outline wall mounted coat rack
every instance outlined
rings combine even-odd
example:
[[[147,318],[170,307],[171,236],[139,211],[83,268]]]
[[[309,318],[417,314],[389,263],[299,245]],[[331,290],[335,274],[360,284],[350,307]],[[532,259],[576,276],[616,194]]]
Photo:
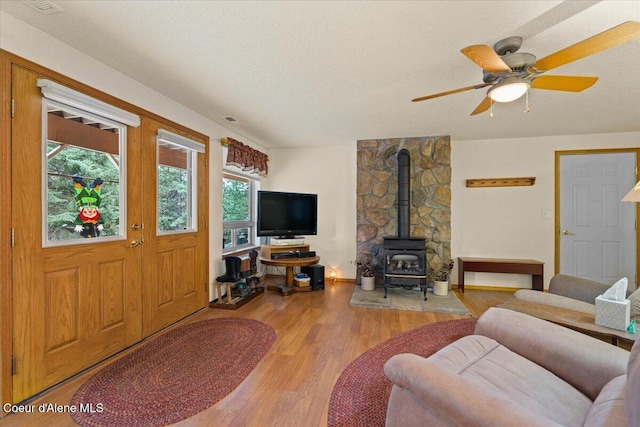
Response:
[[[517,177],[515,178],[492,178],[470,179],[466,179],[466,188],[485,187],[496,187],[519,186],[534,186],[536,177]]]

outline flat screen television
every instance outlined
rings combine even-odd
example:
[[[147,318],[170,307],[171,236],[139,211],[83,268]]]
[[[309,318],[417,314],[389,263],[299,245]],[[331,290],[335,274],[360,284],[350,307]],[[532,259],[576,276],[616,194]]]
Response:
[[[264,236],[290,238],[297,236],[317,235],[317,194],[294,193],[290,192],[258,191],[257,206],[257,236]]]

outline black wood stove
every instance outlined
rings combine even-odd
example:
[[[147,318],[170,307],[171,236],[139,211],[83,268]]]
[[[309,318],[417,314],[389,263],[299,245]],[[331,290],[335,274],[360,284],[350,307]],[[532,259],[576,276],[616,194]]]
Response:
[[[426,243],[425,238],[410,237],[410,156],[408,150],[402,149],[397,154],[398,170],[398,237],[383,237],[384,268],[384,279],[385,299],[390,287],[397,287],[410,288],[419,287],[424,295],[424,299],[427,300],[427,276]]]

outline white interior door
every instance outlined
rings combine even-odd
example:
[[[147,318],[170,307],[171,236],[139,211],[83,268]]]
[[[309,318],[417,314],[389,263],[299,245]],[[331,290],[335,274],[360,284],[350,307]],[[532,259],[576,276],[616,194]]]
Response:
[[[635,288],[636,278],[636,232],[635,228],[636,212],[634,203],[620,202],[624,196],[635,183],[636,177],[636,153],[611,153],[564,155],[560,156],[560,273],[572,275],[611,284],[623,277],[628,277],[630,288]]]

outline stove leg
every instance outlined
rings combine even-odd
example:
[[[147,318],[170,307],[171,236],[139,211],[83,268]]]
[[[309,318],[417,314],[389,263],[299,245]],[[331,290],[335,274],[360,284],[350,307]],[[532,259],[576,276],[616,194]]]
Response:
[[[388,287],[385,283],[384,288],[384,297],[386,300],[387,296]]]

